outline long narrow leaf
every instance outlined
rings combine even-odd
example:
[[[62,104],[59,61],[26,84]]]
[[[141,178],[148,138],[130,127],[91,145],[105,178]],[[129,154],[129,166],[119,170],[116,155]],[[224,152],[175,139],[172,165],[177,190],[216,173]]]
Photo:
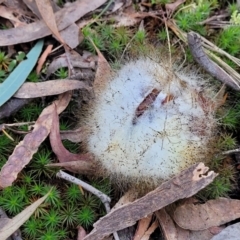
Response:
[[[49,195],[52,189],[46,194],[46,195],[36,201],[32,204],[26,208],[20,213],[12,219],[7,222],[6,225],[2,226],[0,229],[0,238],[1,240],[6,239],[10,236],[22,225],[27,221],[37,208],[38,207],[44,202]]]
[[[6,101],[10,99],[21,86],[24,82],[29,74],[32,70],[36,63],[41,52],[43,45],[43,40],[39,40],[36,44],[27,55],[27,59],[21,62],[9,76],[0,86],[0,106],[2,106]]]

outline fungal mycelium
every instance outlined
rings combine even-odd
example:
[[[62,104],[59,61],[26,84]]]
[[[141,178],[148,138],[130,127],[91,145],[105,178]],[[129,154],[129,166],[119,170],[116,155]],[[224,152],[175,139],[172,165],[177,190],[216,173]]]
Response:
[[[88,152],[92,153],[98,165],[97,175],[109,176],[120,182],[134,184],[146,183],[155,186],[161,182],[170,178],[196,162],[209,160],[213,152],[213,145],[217,123],[215,112],[217,103],[214,97],[216,94],[213,89],[196,71],[183,69],[179,70],[174,70],[168,66],[168,62],[162,57],[155,58],[147,56],[142,56],[124,63],[119,71],[112,71],[110,78],[101,85],[95,85],[95,98],[86,111],[81,124],[87,124],[86,148]]]

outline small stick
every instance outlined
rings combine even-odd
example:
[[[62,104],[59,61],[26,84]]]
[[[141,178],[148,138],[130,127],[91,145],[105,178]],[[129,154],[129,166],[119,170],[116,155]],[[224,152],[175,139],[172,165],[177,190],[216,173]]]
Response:
[[[236,149],[235,149],[222,152],[223,155],[226,155],[235,153],[239,153],[240,152],[240,148]]]
[[[207,56],[204,51],[201,42],[201,37],[197,34],[193,32],[189,32],[187,36],[189,48],[194,58],[203,69],[223,83],[233,88],[234,89],[239,91],[240,87],[232,77],[228,74]]]
[[[109,204],[111,200],[109,197],[97,189],[90,185],[86,183],[81,180],[74,177],[69,174],[66,173],[60,170],[56,175],[56,176],[66,180],[75,184],[80,185],[85,189],[90,192],[96,196],[101,200],[105,207],[107,213],[111,212],[110,211],[110,206]],[[113,233],[115,240],[120,240],[118,236],[117,232],[115,232]]]

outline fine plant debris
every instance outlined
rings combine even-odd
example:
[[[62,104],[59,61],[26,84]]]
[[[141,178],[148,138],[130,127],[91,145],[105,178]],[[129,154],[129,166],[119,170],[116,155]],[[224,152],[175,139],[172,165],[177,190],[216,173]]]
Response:
[[[14,1],[0,1],[0,203],[0,239],[37,240],[120,240],[124,239],[143,240],[187,239],[202,240],[237,239],[240,231],[239,220],[240,193],[239,184],[240,80],[240,25],[239,1],[204,0],[200,1],[188,0],[126,0],[73,0],[58,0]]]

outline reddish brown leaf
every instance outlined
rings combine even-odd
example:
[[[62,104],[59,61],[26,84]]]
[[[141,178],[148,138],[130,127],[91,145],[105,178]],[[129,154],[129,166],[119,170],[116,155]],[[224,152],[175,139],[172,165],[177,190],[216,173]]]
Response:
[[[49,137],[50,139],[51,146],[53,151],[56,155],[61,163],[74,162],[80,161],[80,164],[81,168],[65,167],[67,169],[74,172],[78,171],[82,171],[87,172],[88,170],[91,171],[92,169],[92,158],[91,154],[74,154],[69,152],[62,144],[59,129],[59,120],[58,115],[56,111],[54,111],[53,118],[53,123]]]
[[[35,123],[33,131],[25,136],[23,140],[15,147],[14,151],[6,163],[2,168],[0,172],[0,188],[4,188],[12,185],[13,181],[17,178],[18,173],[29,163],[34,153],[36,153],[41,143],[45,140],[49,133],[52,125],[53,112],[56,107],[58,113],[62,112],[67,106],[71,98],[71,94],[68,92],[59,96],[59,100],[54,101],[52,104],[44,109]]]
[[[39,74],[42,68],[42,67],[46,60],[47,56],[51,53],[53,46],[54,45],[48,45],[47,47],[42,54],[38,61],[38,64],[36,69],[36,73]]]
[[[185,229],[189,229],[195,231],[207,229],[211,227],[218,226],[226,223],[236,219],[240,217],[240,200],[237,200],[222,198],[218,199],[209,201],[204,204],[200,204],[196,205],[192,204],[186,204],[181,206],[177,208],[174,214],[174,219],[177,224],[181,227]]]
[[[72,130],[68,130],[62,131],[60,132],[61,138],[62,140],[66,139],[70,141],[75,143],[79,143],[85,140],[86,139],[85,134],[86,130],[82,127],[79,127],[79,128]]]

